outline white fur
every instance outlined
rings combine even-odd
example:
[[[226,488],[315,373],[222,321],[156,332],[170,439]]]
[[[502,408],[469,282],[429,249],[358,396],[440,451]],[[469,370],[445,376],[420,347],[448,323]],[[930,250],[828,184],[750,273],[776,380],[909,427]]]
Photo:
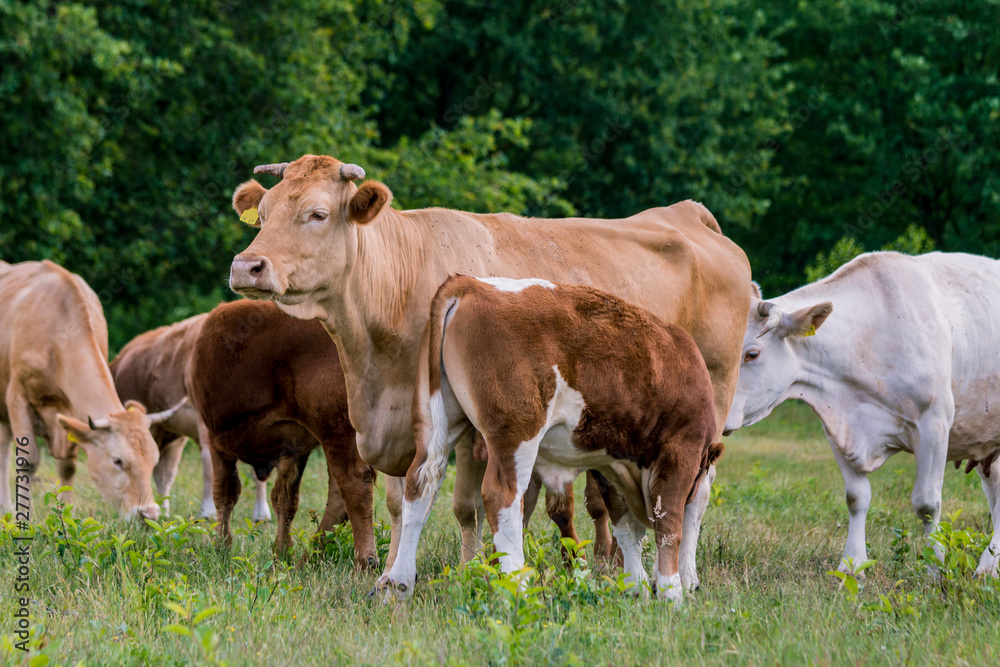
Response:
[[[872,494],[866,477],[899,450],[915,454],[917,473],[910,501],[929,534],[937,525],[941,511],[941,491],[947,462],[965,459],[982,460],[1000,447],[1000,409],[990,405],[1000,391],[1000,311],[995,300],[1000,291],[1000,262],[975,255],[934,253],[913,258],[895,253],[871,253],[858,258],[825,279],[770,301],[786,323],[796,311],[830,300],[835,309],[814,336],[789,335],[781,326],[757,339],[763,324],[753,304],[744,341],[744,353],[753,346],[761,351],[757,359],[743,364],[726,427],[729,431],[758,422],[786,398],[805,400],[820,417],[845,481],[850,520],[843,560],[865,561],[865,521]],[[1000,518],[990,497],[990,486],[984,485],[994,524],[993,544],[1000,550]],[[986,549],[978,571],[995,574],[997,557]]]
[[[613,534],[623,552],[623,563],[626,576],[626,581],[633,584],[632,592],[645,597],[648,593],[645,588],[648,578],[642,563],[642,541],[645,535],[645,528],[632,514],[626,514],[617,524],[613,524],[612,529]]]
[[[683,588],[680,574],[676,573],[668,576],[661,575],[657,572],[656,578],[657,590],[657,599],[661,600],[672,601],[677,605],[681,604],[683,600]]]
[[[252,518],[254,522],[267,522],[271,520],[271,512],[268,504],[267,487],[266,480],[262,481],[254,477],[255,487],[255,503]]]
[[[491,285],[499,291],[517,293],[522,291],[532,286],[540,286],[555,290],[555,285],[551,282],[547,280],[535,278],[523,279],[514,279],[502,277],[478,278],[477,276],[477,280]]]

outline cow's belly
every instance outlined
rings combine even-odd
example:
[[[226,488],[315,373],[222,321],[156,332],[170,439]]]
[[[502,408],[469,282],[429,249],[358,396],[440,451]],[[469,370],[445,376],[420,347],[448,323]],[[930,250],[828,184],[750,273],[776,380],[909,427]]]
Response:
[[[969,459],[982,460],[986,458],[1000,446],[1000,392],[986,390],[977,395],[965,397],[960,403],[956,399],[956,411],[954,424],[949,434],[948,459],[953,461]]]
[[[548,489],[561,494],[566,484],[571,483],[584,471],[595,470],[601,473],[613,487],[621,493],[635,516],[645,523],[649,522],[648,494],[644,493],[643,470],[633,462],[614,458],[604,450],[584,450],[573,441],[573,431],[564,424],[556,424],[550,428],[540,442],[534,469]]]

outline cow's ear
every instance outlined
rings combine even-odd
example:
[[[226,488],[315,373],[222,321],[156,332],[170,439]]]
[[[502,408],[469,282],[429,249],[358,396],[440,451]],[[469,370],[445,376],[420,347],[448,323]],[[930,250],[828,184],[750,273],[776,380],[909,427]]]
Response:
[[[831,302],[825,302],[798,310],[785,317],[782,323],[782,327],[784,336],[792,335],[807,336],[814,334],[832,312],[833,306]]]
[[[244,212],[249,209],[258,207],[260,202],[267,191],[264,187],[255,180],[252,179],[239,185],[234,192],[232,203],[234,209],[238,215],[242,216]]]
[[[87,424],[67,416],[57,413],[56,417],[59,424],[65,431],[70,442],[86,446],[92,444],[91,440],[94,434]]]
[[[366,224],[372,220],[388,207],[392,199],[392,194],[388,187],[377,181],[368,180],[363,182],[349,202],[347,212],[349,221],[358,224]]]
[[[755,281],[751,281],[751,295],[752,299],[761,300],[762,298],[762,292],[759,284]]]

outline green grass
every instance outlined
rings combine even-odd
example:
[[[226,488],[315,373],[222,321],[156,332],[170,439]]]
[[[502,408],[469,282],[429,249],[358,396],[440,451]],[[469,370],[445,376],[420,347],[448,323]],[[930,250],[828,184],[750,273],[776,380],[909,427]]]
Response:
[[[56,508],[45,508],[45,492],[54,490],[55,468],[47,457],[34,488],[36,523],[50,522],[33,540],[31,611],[35,630],[32,664],[192,664],[218,660],[233,665],[492,663],[667,664],[1000,664],[1000,584],[975,582],[960,570],[945,586],[930,577],[918,555],[925,546],[908,500],[914,474],[912,457],[898,455],[872,476],[873,502],[867,523],[871,558],[876,559],[855,601],[828,571],[835,568],[847,533],[842,481],[817,420],[802,405],[788,404],[763,424],[729,438],[699,544],[700,589],[678,610],[617,593],[606,580],[579,568],[569,575],[560,563],[556,533],[541,511],[531,520],[531,549],[544,587],[521,595],[497,581],[484,564],[458,571],[458,530],[450,508],[453,477],[447,479],[420,545],[418,589],[410,605],[396,609],[367,598],[376,575],[352,572],[348,531],[337,532],[333,556],[300,568],[272,564],[273,525],[247,530],[253,492],[247,483],[237,511],[238,533],[230,556],[218,551],[211,533],[182,521],[162,532],[125,525],[108,513],[85,472],[80,473],[72,516],[78,523],[90,515],[103,527],[84,530],[78,546],[57,536],[62,527]],[[949,469],[945,482],[944,513],[962,511],[953,531],[979,545],[991,527],[978,477]],[[325,468],[318,456],[307,468],[300,513],[295,523],[300,538],[311,533],[325,497]],[[9,533],[1,533],[3,645],[0,653],[8,663],[18,664],[25,656],[10,651],[14,571]],[[188,447],[173,495],[174,510],[186,516],[197,512],[201,478],[198,452]],[[594,532],[582,507],[582,479],[578,484],[577,525],[585,540]],[[386,520],[381,480],[376,499],[377,516]],[[195,623],[183,619],[207,608],[206,617]],[[973,545],[966,550],[978,562],[979,552]]]

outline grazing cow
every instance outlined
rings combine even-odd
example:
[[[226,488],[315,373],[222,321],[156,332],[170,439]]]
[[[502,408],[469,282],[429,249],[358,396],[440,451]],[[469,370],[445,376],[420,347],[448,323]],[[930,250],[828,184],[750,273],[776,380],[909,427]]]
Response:
[[[191,397],[203,421],[213,463],[215,504],[219,512],[219,534],[227,544],[231,542],[230,517],[241,487],[236,465],[238,460],[252,465],[259,480],[264,480],[277,467],[271,499],[277,515],[276,553],[285,554],[291,545],[289,527],[298,509],[300,478],[311,452],[321,444],[326,458],[329,483],[327,506],[318,528],[321,535],[347,514],[352,524],[357,567],[377,567],[373,522],[373,487],[376,473],[358,455],[355,432],[348,419],[346,387],[336,348],[318,323],[292,319],[271,304],[243,301],[218,305],[205,319],[192,353]]]
[[[431,299],[442,282],[453,273],[519,278],[538,277],[558,282],[592,285],[646,308],[665,321],[683,326],[698,344],[712,377],[719,434],[735,388],[749,300],[750,268],[744,252],[722,234],[717,221],[704,206],[690,201],[648,210],[626,219],[528,219],[508,214],[476,214],[437,208],[398,212],[390,207],[391,191],[378,181],[353,184],[365,171],[327,156],[307,155],[290,164],[261,166],[254,171],[283,177],[270,191],[250,180],[234,192],[234,210],[261,229],[248,249],[233,259],[230,280],[231,289],[248,297],[275,301],[283,311],[303,319],[319,318],[336,342],[346,376],[351,420],[358,432],[358,445],[364,459],[389,476],[404,476],[415,454],[410,410],[418,363],[420,337],[427,321]],[[480,548],[484,512],[480,491],[486,464],[473,456],[471,432],[456,443],[457,471],[454,510],[461,526],[464,561]],[[714,467],[686,512],[681,549],[681,577],[687,587],[696,587],[695,549]],[[402,491],[401,480],[391,480],[386,487],[394,533],[388,563],[392,562],[398,541]]]
[[[880,467],[890,456],[902,450],[915,454],[917,471],[911,501],[928,535],[938,523],[946,462],[969,460],[967,471],[978,468],[994,524],[994,535],[978,566],[977,575],[996,574],[1000,549],[1000,411],[994,409],[1000,385],[1000,312],[995,301],[1000,291],[1000,262],[974,255],[936,253],[912,257],[888,251],[861,255],[826,278],[765,302],[755,288],[744,343],[744,357],[736,395],[726,422],[727,432],[756,423],[787,398],[802,399],[819,416],[843,476],[850,519],[841,570],[867,559],[865,524],[872,493],[867,475]],[[831,316],[835,304],[840,315]]]
[[[143,333],[128,343],[109,365],[119,396],[123,401],[135,400],[153,411],[175,405],[191,394],[191,357],[195,343],[207,314],[200,314],[174,324]],[[214,519],[216,512],[213,497],[213,476],[211,456],[207,443],[205,429],[193,404],[187,402],[173,417],[153,427],[151,432],[160,452],[160,460],[152,472],[159,496],[169,496],[188,437],[200,444],[203,473],[203,491],[200,516]],[[271,516],[267,501],[266,481],[255,479],[256,500],[252,516],[255,521],[269,521]],[[169,515],[169,497],[162,501],[163,512]]]
[[[33,475],[40,461],[35,437],[44,437],[56,462],[61,486],[72,485],[79,445],[86,451],[89,474],[104,498],[126,517],[158,518],[160,510],[154,499],[150,479],[160,455],[150,433],[150,426],[170,418],[174,410],[149,415],[140,403],[121,404],[107,364],[108,330],[99,298],[80,277],[47,260],[10,265],[0,261],[0,385],[5,391],[5,400],[0,403],[0,514],[12,510],[9,475],[12,438],[30,438],[28,467]]]
[[[692,336],[677,325],[665,324],[641,308],[587,286],[553,284],[544,280],[477,279],[460,275],[445,281],[432,302],[429,323],[425,333],[413,405],[416,454],[407,472],[399,552],[391,570],[378,581],[390,596],[409,597],[416,579],[416,545],[440,485],[455,441],[471,427],[482,433],[488,450],[488,463],[482,490],[486,513],[504,573],[523,568],[522,501],[534,468],[549,491],[560,491],[584,469],[613,488],[608,506],[628,579],[636,585],[646,582],[641,545],[647,526],[655,529],[657,556],[656,588],[659,599],[682,601],[679,555],[684,509],[697,490],[698,482],[723,449],[715,440],[717,427],[711,378]]]

